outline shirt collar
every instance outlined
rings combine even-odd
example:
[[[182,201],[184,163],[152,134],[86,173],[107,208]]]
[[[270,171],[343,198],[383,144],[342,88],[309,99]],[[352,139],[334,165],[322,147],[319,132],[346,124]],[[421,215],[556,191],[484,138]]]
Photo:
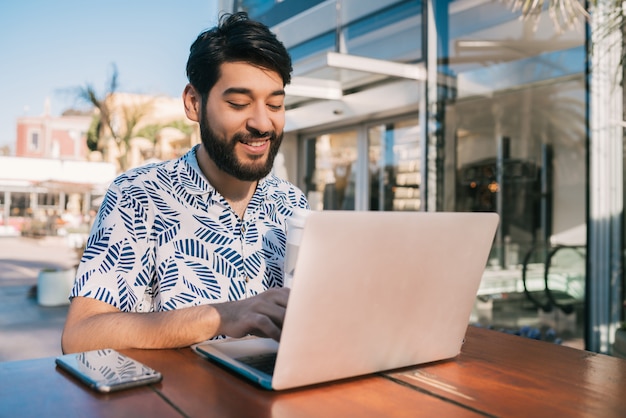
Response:
[[[196,195],[208,195],[207,198],[222,196],[210,183],[201,170],[197,158],[197,150],[200,145],[196,145],[181,157],[178,173],[182,186],[188,193]],[[259,180],[256,190],[250,203],[250,207],[255,206],[263,202],[268,190],[269,183],[273,177],[271,174]]]
[[[211,195],[217,192],[213,186],[209,182],[200,169],[197,159],[196,152],[198,145],[196,145],[178,160],[179,164],[177,172],[182,186],[188,193],[195,195],[200,195],[207,194]]]

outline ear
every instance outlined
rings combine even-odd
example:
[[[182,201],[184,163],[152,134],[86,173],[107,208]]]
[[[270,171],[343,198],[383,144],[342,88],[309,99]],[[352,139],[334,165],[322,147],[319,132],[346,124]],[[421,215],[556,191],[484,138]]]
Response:
[[[200,118],[201,100],[201,96],[197,91],[191,84],[187,84],[184,90],[182,95],[186,116],[191,120],[195,122],[199,122]]]

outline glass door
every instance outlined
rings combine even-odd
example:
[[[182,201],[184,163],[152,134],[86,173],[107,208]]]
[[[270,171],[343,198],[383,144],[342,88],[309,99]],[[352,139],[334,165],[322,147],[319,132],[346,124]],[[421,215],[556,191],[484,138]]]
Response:
[[[396,122],[375,125],[368,128],[369,210],[390,211],[418,211],[421,207],[421,198],[420,187],[422,182],[421,163],[421,152],[417,117]]]
[[[303,141],[304,149],[304,189],[311,207],[316,210],[365,210],[388,211],[418,211],[422,208],[420,189],[422,183],[421,160],[422,155],[417,117],[365,125],[360,125],[348,130],[336,132],[329,132],[310,136]]]
[[[305,192],[311,208],[315,210],[355,210],[355,193],[357,152],[357,130],[352,130],[344,132],[322,134],[305,140]]]
[[[541,338],[555,340],[581,348],[584,344],[584,320],[586,265],[586,218],[585,97],[584,78],[580,76],[534,85],[528,85],[522,90],[495,91],[490,97],[468,97],[448,105],[447,123],[454,131],[456,170],[445,174],[455,177],[455,211],[492,211],[500,214],[500,225],[480,288],[473,320],[481,324],[520,333],[533,331]]]

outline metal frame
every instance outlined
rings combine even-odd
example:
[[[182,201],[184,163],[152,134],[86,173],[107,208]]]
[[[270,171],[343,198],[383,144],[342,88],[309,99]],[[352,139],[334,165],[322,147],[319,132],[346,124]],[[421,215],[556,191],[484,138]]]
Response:
[[[610,353],[622,315],[623,245],[622,239],[623,229],[623,129],[621,122],[623,114],[623,90],[621,86],[621,71],[616,71],[621,65],[622,34],[620,28],[607,35],[607,27],[611,6],[608,1],[599,1],[591,15],[589,36],[594,50],[590,55],[589,115],[588,183],[588,266],[586,300],[586,348],[593,352]]]

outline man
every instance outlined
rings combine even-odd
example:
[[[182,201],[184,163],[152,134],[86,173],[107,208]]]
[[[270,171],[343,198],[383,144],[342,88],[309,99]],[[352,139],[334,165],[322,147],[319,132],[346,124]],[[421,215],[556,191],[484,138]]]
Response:
[[[123,174],[113,182],[101,206],[78,270],[62,341],[63,352],[74,352],[102,348],[169,348],[186,346],[221,335],[236,337],[251,334],[279,339],[290,289],[282,287],[286,234],[285,221],[296,207],[308,207],[305,196],[295,186],[270,174],[274,158],[281,143],[284,125],[284,86],[290,82],[291,61],[286,49],[264,25],[248,19],[245,13],[223,16],[218,26],[201,34],[191,46],[187,67],[188,84],[182,94],[187,117],[199,123],[202,143],[179,159],[135,169]]]

